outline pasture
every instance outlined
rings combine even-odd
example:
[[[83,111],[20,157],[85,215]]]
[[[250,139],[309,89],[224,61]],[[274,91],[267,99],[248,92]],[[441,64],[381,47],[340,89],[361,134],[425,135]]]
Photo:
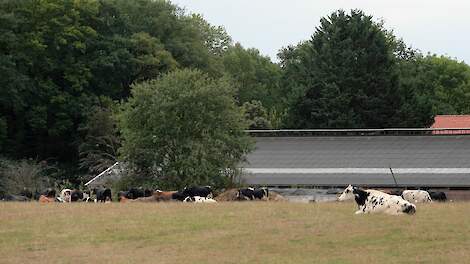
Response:
[[[109,204],[65,204],[59,203],[45,204],[33,203],[0,203],[0,263],[199,263],[422,263],[470,263],[470,202],[419,204],[416,215],[391,216],[385,215],[353,215],[357,205],[350,203],[320,203],[302,204],[282,202],[230,202],[214,204],[155,203]]]

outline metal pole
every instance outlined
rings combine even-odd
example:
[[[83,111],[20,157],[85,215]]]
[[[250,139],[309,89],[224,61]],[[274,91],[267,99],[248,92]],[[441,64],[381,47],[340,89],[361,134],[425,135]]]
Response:
[[[95,177],[86,183],[85,182],[85,186],[87,186],[109,171],[117,165],[120,163],[118,162],[117,162],[111,166],[104,171],[99,174]]]
[[[395,187],[398,187],[398,185],[395,177],[391,166],[390,164],[389,168],[395,184]]]

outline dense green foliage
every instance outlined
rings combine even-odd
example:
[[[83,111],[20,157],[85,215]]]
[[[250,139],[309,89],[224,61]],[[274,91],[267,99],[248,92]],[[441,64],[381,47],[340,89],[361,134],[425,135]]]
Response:
[[[323,19],[310,40],[283,49],[279,54],[283,75],[281,79],[282,92],[286,97],[288,114],[283,123],[284,127],[303,128],[372,128],[395,127],[428,127],[436,114],[470,114],[470,100],[469,96],[470,68],[467,64],[446,57],[431,55],[424,56],[417,50],[412,49],[384,28],[382,23],[374,22],[373,18],[358,10],[352,10],[350,14],[340,10]]]
[[[381,25],[373,22],[372,17],[364,15],[361,11],[353,11],[349,14],[339,11],[321,20],[321,24],[312,37],[310,41],[303,43],[305,49],[298,62],[305,67],[303,71],[297,73],[299,81],[298,86],[303,86],[304,94],[297,102],[291,113],[292,126],[298,126],[308,128],[343,128],[366,127],[389,127],[395,125],[395,116],[400,104],[400,98],[398,92],[398,76],[392,50],[389,46]]]
[[[85,126],[81,127],[79,131],[83,133],[83,141],[79,146],[80,168],[84,169],[92,174],[96,175],[103,171],[118,161],[118,150],[120,146],[120,139],[117,124],[113,110],[108,107],[105,106],[101,107],[95,107],[91,114],[87,119]]]
[[[140,83],[132,87],[132,95],[127,102],[122,105],[122,110],[119,116],[119,125],[123,140],[122,153],[131,168],[135,170],[138,175],[154,178],[159,185],[173,188],[191,184],[211,184],[217,186],[222,186],[226,184],[226,168],[234,172],[239,162],[251,148],[251,142],[248,136],[244,131],[246,125],[240,108],[236,106],[234,99],[234,90],[225,79],[212,79],[202,72],[195,70],[177,70],[156,80]]]
[[[240,105],[253,100],[261,101],[263,105],[269,109],[275,108],[279,108],[281,101],[282,103],[279,85],[279,80],[281,76],[281,71],[278,65],[272,63],[269,58],[260,55],[258,50],[254,49],[244,49],[238,42],[234,47],[230,48],[223,57],[223,61],[226,73],[233,79],[237,89],[237,98]]]
[[[254,100],[250,102],[245,102],[243,105],[244,115],[245,113],[245,118],[248,122],[248,128],[251,129],[268,129],[272,128],[272,125],[268,119],[268,115],[265,109],[260,101],[256,101]]]
[[[246,48],[234,43],[223,27],[211,25],[201,15],[185,13],[181,8],[165,0],[2,0],[0,7],[0,154],[10,159],[34,158],[55,166],[53,179],[77,185],[116,161],[128,158],[141,170],[163,165],[161,158],[152,160],[147,155],[139,156],[138,149],[145,145],[136,138],[134,151],[127,143],[119,154],[123,135],[126,142],[130,142],[128,129],[135,120],[123,120],[124,117],[141,120],[139,115],[120,115],[121,128],[117,126],[116,110],[121,101],[124,106],[132,93],[129,105],[141,98],[139,93],[159,87],[172,79],[196,78],[201,80],[186,87],[166,85],[162,92],[174,89],[175,97],[161,97],[162,109],[175,98],[175,105],[182,103],[176,93],[184,97],[190,86],[195,92],[216,86],[222,96],[214,89],[210,92],[222,102],[215,102],[213,98],[195,97],[201,105],[190,105],[194,113],[209,102],[223,110],[223,104],[234,112],[243,111],[247,122],[233,121],[232,127],[226,122],[219,125],[233,132],[249,128],[287,128],[422,127],[430,125],[435,114],[470,114],[470,66],[450,58],[423,54],[409,47],[371,17],[356,9],[350,12],[337,11],[324,18],[309,40],[282,49],[279,53],[280,63],[274,63],[254,48]],[[176,177],[175,186],[190,182],[209,182],[223,165],[233,169],[236,159],[242,158],[246,148],[235,148],[236,154],[226,163],[198,163],[193,160],[181,162],[178,166],[191,166],[182,171],[165,170],[165,177]],[[196,140],[201,134],[193,127],[195,120],[177,118],[172,121],[173,129],[184,128],[184,132],[165,131],[178,134],[178,142],[186,138],[201,148],[192,150],[180,149],[184,154],[213,153],[210,147],[233,143],[227,138],[211,143]],[[212,126],[215,118],[209,114],[199,116],[198,127]],[[168,137],[162,137],[156,147],[172,142]],[[138,108],[145,114],[151,105],[144,104]],[[224,153],[218,153],[220,161],[227,160]],[[176,71],[176,75],[166,74]],[[194,69],[188,72],[181,69]]]
[[[93,107],[100,104],[100,96],[116,99],[127,98],[131,83],[157,78],[160,74],[181,67],[196,67],[213,75],[222,76],[221,68],[212,63],[226,50],[231,41],[222,28],[211,27],[201,17],[184,15],[179,8],[164,1],[121,0],[95,1],[50,0],[42,1],[2,1],[0,8],[1,33],[0,54],[2,77],[0,81],[0,119],[5,120],[8,131],[8,153],[15,156],[38,156],[44,158],[54,157],[64,160],[76,160],[80,138],[76,128],[82,126]],[[5,131],[5,122],[1,122],[0,131]]]

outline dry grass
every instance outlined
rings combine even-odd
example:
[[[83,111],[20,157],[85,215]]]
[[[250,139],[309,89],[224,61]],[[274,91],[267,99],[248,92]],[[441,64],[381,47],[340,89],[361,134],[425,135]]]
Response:
[[[0,203],[0,263],[197,263],[422,263],[470,263],[470,203],[456,203],[420,205],[415,216],[353,215],[355,209],[352,203],[295,204],[291,203],[244,202],[240,203],[199,204],[165,203],[99,204],[72,204]]]

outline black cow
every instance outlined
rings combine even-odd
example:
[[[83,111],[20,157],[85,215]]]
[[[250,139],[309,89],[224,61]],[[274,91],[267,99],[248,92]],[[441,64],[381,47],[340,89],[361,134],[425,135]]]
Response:
[[[259,199],[268,198],[269,194],[269,190],[266,188],[260,188],[254,189],[256,188],[248,187],[250,188],[245,188],[239,189],[239,190],[237,194],[237,199],[240,200],[252,200]]]
[[[72,201],[70,202],[74,202],[83,201],[84,197],[84,193],[82,191],[78,190],[73,190],[71,194],[70,200]]]
[[[40,195],[43,195],[47,197],[48,198],[55,198],[56,196],[56,190],[51,188],[49,188],[40,193]]]
[[[0,200],[4,201],[19,202],[27,202],[31,200],[27,197],[22,195],[14,195],[8,194],[1,197],[0,196]]]
[[[33,193],[29,190],[30,189],[24,188],[23,189],[20,193],[21,196],[24,196],[30,199],[34,198],[33,197]]]
[[[94,191],[95,195],[96,193],[96,198],[97,202],[103,202],[112,201],[112,196],[111,189],[107,188],[95,188]]]
[[[141,187],[139,188],[131,188],[128,190],[126,198],[131,199],[135,199],[143,197],[148,197],[152,196],[153,192],[153,190],[148,189],[144,189]]]
[[[120,200],[122,196],[128,199],[135,199],[143,197],[149,197],[153,195],[153,190],[149,189],[144,189],[141,187],[139,188],[131,188],[127,191],[120,191],[118,194],[118,200]]]
[[[433,201],[445,202],[447,199],[447,197],[445,193],[443,192],[432,191],[428,191],[430,196]]]
[[[184,196],[186,195],[182,192],[178,191],[171,194],[171,199],[173,200],[177,200],[182,201],[189,196]]]
[[[120,191],[119,193],[118,191],[117,198],[118,196],[118,201],[120,201],[122,197],[129,199],[131,199],[133,198],[129,196],[133,195],[131,194],[127,191]]]
[[[183,199],[187,197],[191,197],[198,196],[208,198],[213,198],[213,192],[211,186],[205,186],[201,187],[197,186],[193,186],[189,187],[185,187],[181,192],[181,193],[184,197]]]

